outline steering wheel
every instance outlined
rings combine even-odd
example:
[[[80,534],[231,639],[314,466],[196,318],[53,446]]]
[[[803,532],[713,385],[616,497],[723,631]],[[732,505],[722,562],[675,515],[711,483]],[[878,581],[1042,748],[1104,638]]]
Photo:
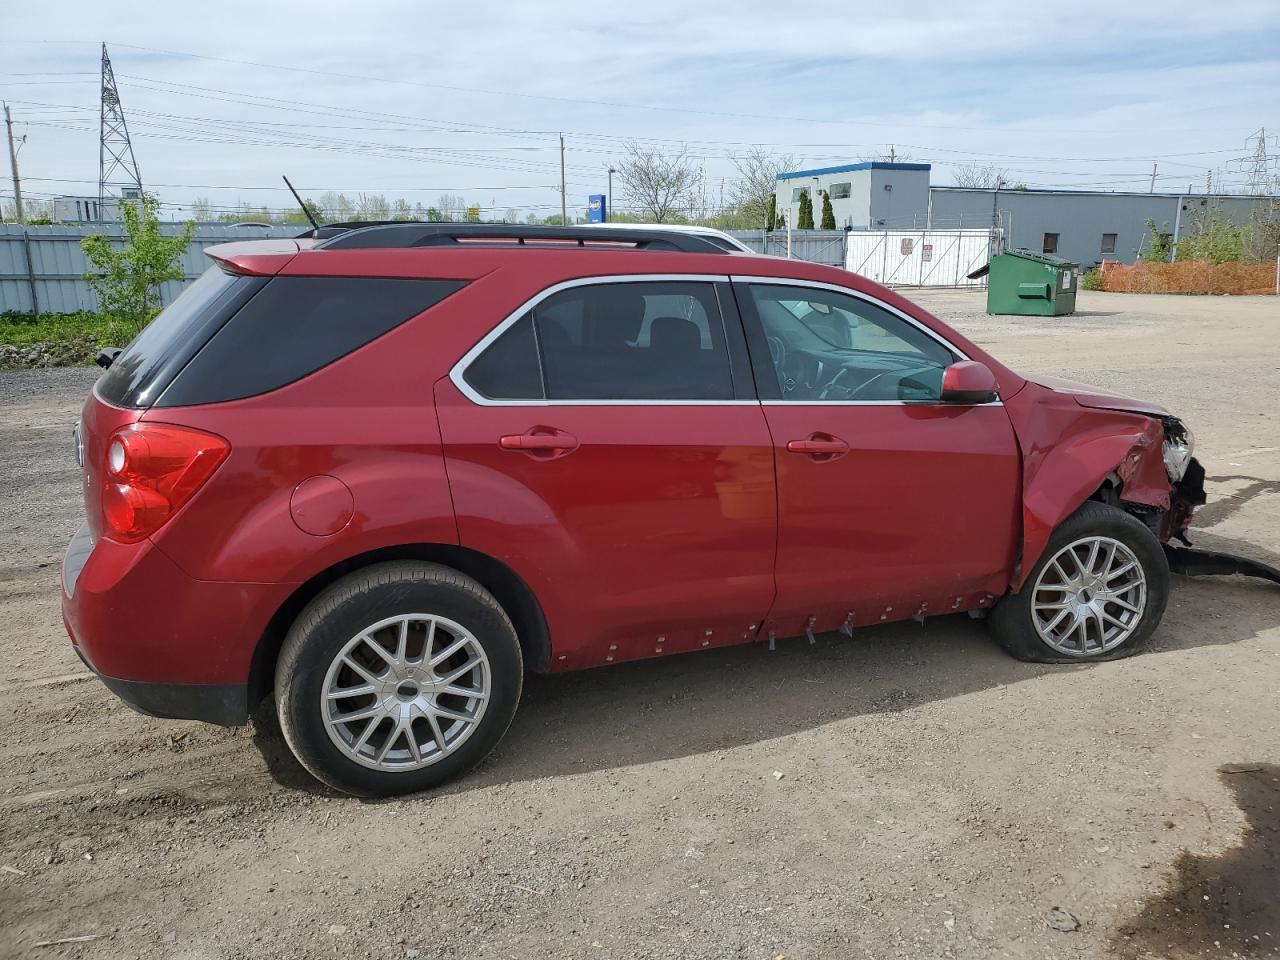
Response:
[[[781,391],[785,394],[792,392],[796,386],[795,380],[789,376],[785,369],[789,354],[784,341],[778,337],[770,335],[766,339],[772,362],[778,377]]]

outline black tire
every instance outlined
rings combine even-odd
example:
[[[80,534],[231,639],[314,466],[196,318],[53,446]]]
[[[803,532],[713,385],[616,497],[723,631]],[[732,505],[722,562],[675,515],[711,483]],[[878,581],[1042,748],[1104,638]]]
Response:
[[[1005,595],[991,612],[988,622],[995,639],[1013,656],[1024,661],[1046,663],[1073,663],[1112,660],[1131,655],[1140,649],[1158,626],[1168,602],[1170,576],[1167,558],[1157,538],[1142,521],[1118,508],[1089,500],[1057,527],[1019,592]],[[1063,548],[1081,539],[1092,536],[1104,536],[1120,542],[1134,554],[1144,573],[1146,582],[1146,601],[1136,629],[1120,644],[1104,653],[1098,651],[1081,654],[1065,654],[1045,641],[1036,629],[1032,611],[1033,588],[1046,567]]]
[[[474,766],[492,750],[509,727],[520,698],[524,666],[515,629],[501,606],[476,580],[439,564],[415,561],[380,563],[358,570],[330,585],[303,609],[287,634],[277,663],[275,697],[281,730],[291,751],[307,771],[330,787],[360,797],[386,796],[423,790],[444,782]],[[469,631],[488,659],[491,692],[483,713],[465,741],[430,765],[395,772],[364,766],[339,749],[329,735],[320,708],[328,669],[348,641],[379,620],[413,612],[448,618]]]

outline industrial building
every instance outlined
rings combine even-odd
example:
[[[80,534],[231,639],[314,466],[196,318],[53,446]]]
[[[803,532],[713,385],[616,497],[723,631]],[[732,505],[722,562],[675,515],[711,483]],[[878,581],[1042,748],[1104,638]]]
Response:
[[[813,202],[815,223],[820,222],[823,192],[829,193],[837,227],[853,231],[1000,229],[1006,246],[1054,254],[1087,268],[1105,259],[1134,263],[1147,239],[1147,219],[1176,239],[1195,215],[1212,205],[1240,226],[1247,223],[1257,202],[1275,202],[1277,198],[1236,195],[1112,192],[1057,189],[972,188],[931,185],[929,164],[873,161],[778,174],[775,197],[778,211],[792,227],[797,223],[801,196],[808,191]]]

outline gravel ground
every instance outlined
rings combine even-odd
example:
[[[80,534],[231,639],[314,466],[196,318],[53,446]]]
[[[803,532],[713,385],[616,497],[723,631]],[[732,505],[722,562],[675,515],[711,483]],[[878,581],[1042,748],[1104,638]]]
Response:
[[[3,502],[0,556],[0,728],[0,956],[127,958],[679,957],[684,958],[1219,957],[1280,955],[1280,588],[1240,578],[1176,581],[1165,621],[1146,655],[1086,668],[1015,663],[990,642],[981,623],[951,617],[784,644],[725,650],[529,682],[512,732],[481,769],[442,791],[388,802],[359,802],[323,791],[290,762],[270,724],[235,731],[136,716],[82,671],[59,622],[58,560],[81,514],[69,433],[93,369],[0,372]],[[1189,298],[1081,293],[1079,316],[1049,320],[987,318],[974,292],[909,293],[1026,374],[1060,374],[1162,401],[1194,426],[1211,481],[1199,542],[1280,564],[1280,304],[1273,298]]]

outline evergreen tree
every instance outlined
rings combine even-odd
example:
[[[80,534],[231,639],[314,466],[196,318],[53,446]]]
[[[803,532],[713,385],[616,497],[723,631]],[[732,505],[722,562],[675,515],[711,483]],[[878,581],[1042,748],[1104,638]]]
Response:
[[[796,228],[802,230],[811,230],[815,227],[813,212],[813,206],[809,191],[806,189],[801,195]]]
[[[766,222],[765,230],[769,231],[774,230],[777,219],[776,204],[776,196],[771,194],[768,199]]]
[[[836,230],[836,223],[831,199],[828,191],[822,191],[823,200],[821,218],[821,229],[826,230]]]

